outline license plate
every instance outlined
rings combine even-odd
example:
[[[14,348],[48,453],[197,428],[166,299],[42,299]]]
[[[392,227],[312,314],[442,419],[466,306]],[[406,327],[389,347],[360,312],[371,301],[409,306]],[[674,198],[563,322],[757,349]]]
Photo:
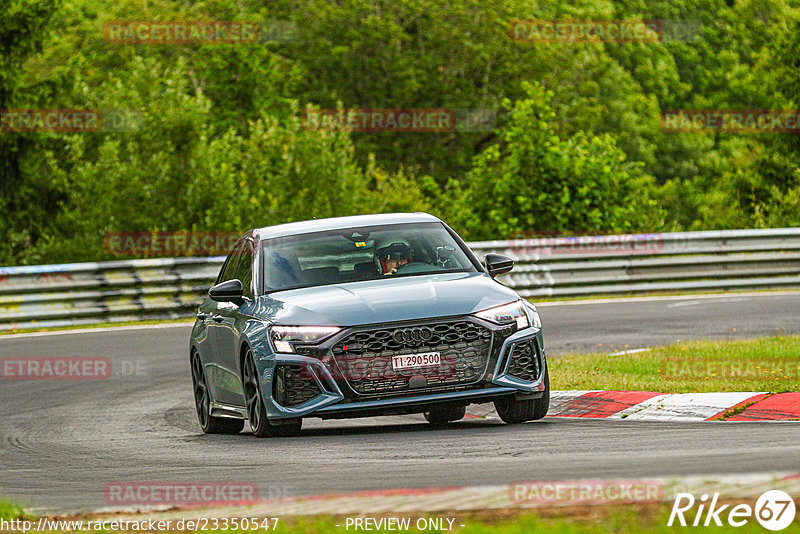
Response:
[[[430,352],[426,353],[413,354],[394,356],[392,358],[392,366],[393,370],[412,368],[427,366],[439,365],[441,362],[441,357],[439,352]]]

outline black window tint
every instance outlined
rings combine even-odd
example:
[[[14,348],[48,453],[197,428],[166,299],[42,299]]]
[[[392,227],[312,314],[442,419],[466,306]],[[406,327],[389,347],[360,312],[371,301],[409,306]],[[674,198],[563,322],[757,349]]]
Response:
[[[475,272],[476,268],[464,250],[441,223],[406,223],[400,224],[334,230],[267,239],[260,242],[262,262],[264,293],[306,287],[372,280],[386,276],[388,261],[394,254],[410,265],[388,274],[400,276],[413,276],[446,272]]]
[[[238,250],[240,255],[237,269],[234,276],[241,281],[243,288],[243,295],[249,298],[252,298],[252,291],[251,287],[252,275],[253,247],[251,242],[245,241],[245,246]]]
[[[237,245],[229,255],[217,281],[219,283],[236,278],[236,273],[241,255],[241,251],[244,246],[244,242]]]

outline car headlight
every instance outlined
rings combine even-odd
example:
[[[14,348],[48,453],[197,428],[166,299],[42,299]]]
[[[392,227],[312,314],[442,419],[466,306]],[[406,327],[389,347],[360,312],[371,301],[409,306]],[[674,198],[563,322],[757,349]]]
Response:
[[[533,327],[541,329],[542,325],[540,317],[537,310],[534,306],[528,306],[528,313],[530,318],[532,322]]]
[[[316,344],[333,335],[342,329],[338,327],[312,326],[270,326],[270,336],[276,352],[283,353],[295,353],[294,344]]]
[[[518,329],[527,328],[530,323],[522,301],[515,302],[481,311],[475,314],[481,318],[502,325],[516,323]]]

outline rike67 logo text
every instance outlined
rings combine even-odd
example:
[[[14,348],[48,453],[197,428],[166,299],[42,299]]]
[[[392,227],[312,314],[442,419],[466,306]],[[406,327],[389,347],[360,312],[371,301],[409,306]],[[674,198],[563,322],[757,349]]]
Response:
[[[754,518],[763,527],[772,531],[782,530],[789,526],[795,518],[796,508],[793,498],[784,491],[776,490],[770,490],[760,496],[753,507],[747,504],[719,504],[719,493],[714,493],[709,502],[709,495],[703,494],[698,501],[691,493],[678,493],[669,518],[667,525],[694,526],[709,526],[713,524],[720,527],[724,524],[733,527],[742,527]]]

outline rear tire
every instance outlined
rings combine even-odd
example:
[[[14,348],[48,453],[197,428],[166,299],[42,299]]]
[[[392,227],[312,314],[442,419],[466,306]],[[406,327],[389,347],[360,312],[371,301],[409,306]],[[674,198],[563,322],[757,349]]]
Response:
[[[209,434],[238,434],[244,427],[244,420],[232,418],[221,418],[210,415],[210,409],[211,397],[207,382],[204,375],[203,365],[198,353],[194,351],[191,356],[191,363],[195,404],[199,423],[204,433]]]
[[[457,421],[461,419],[465,416],[466,410],[466,406],[438,406],[436,407],[432,407],[429,412],[424,412],[424,416],[427,421],[432,424],[443,424]]]
[[[249,423],[254,435],[259,438],[295,436],[299,434],[302,426],[302,418],[293,419],[287,423],[279,425],[272,425],[267,416],[265,406],[262,399],[260,385],[257,371],[251,349],[247,348],[244,361],[243,379]]]
[[[516,424],[534,420],[542,419],[548,413],[550,396],[549,373],[546,367],[544,379],[545,390],[543,396],[537,399],[528,399],[520,400],[515,398],[515,395],[508,395],[501,397],[494,401],[495,408],[501,420],[508,424]]]

